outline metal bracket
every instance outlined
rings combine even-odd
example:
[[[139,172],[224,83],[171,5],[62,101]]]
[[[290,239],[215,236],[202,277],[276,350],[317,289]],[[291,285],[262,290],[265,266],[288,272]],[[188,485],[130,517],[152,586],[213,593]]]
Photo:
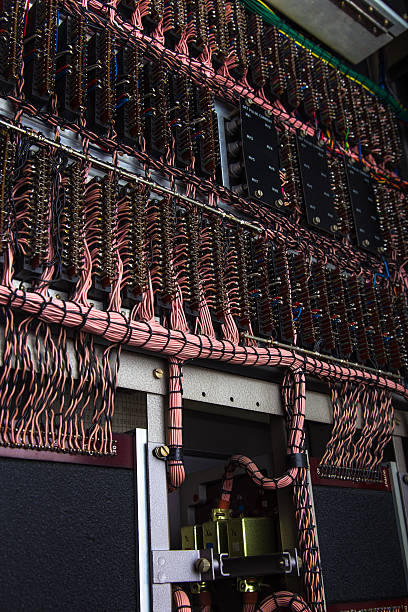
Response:
[[[224,571],[223,563],[223,559],[225,558],[228,559],[228,554],[226,553],[221,553],[219,556],[219,571],[221,576],[224,577],[229,577],[230,575],[230,573]]]
[[[299,576],[299,563],[296,549],[268,555],[249,557],[230,557],[225,553],[214,556],[212,548],[198,550],[154,550],[151,554],[153,584],[160,584],[180,582],[189,582],[212,581],[218,578],[236,577],[248,575],[281,574],[290,574],[295,571]],[[198,568],[197,560],[206,559],[210,565],[210,569],[206,572],[201,573]]]
[[[153,583],[159,584],[179,582],[198,582],[202,580],[200,572],[196,569],[195,564],[200,557],[200,551],[196,550],[153,550],[151,553],[152,569],[152,577]]]

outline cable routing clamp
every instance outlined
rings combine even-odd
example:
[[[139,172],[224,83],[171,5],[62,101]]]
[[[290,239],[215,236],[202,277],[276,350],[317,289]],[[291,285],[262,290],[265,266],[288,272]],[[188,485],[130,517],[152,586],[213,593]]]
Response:
[[[306,452],[300,452],[294,453],[287,454],[287,468],[309,468],[308,458]]]

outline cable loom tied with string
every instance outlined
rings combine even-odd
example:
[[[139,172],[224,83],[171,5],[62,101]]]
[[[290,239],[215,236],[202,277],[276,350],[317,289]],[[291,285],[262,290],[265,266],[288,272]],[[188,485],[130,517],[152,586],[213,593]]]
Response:
[[[292,486],[307,605],[299,596],[280,591],[260,602],[258,609],[324,610],[323,586],[304,451],[305,376],[312,375],[329,382],[334,412],[333,431],[320,465],[321,474],[352,479],[377,480],[383,451],[393,432],[392,392],[407,397],[408,355],[408,325],[405,232],[407,221],[405,184],[395,172],[400,148],[397,124],[389,108],[345,76],[236,3],[216,3],[181,3],[131,2],[12,0],[2,3],[4,34],[0,42],[2,95],[5,103],[0,132],[0,212],[1,266],[0,305],[5,337],[0,380],[0,445],[62,452],[114,455],[112,424],[121,347],[136,347],[168,358],[168,486],[172,492],[184,482],[182,403],[183,362],[201,358],[249,366],[278,366],[286,369],[282,392],[288,430],[287,471],[279,477],[265,477],[250,458],[236,454],[227,464],[219,507],[228,509],[235,468],[243,468],[256,485],[267,490]],[[320,138],[332,156],[329,166],[335,183],[342,183],[342,158],[359,160],[373,175],[387,253],[380,260],[355,247],[350,237],[350,209],[343,192],[336,192],[336,208],[343,226],[336,240],[305,227],[294,148],[296,129]],[[220,185],[219,136],[213,96],[235,105],[241,95],[275,118],[282,148],[280,177],[285,215],[247,199],[244,193]],[[187,595],[177,586],[173,593],[176,609],[191,610]],[[357,401],[362,404],[363,426],[359,438],[356,433]],[[24,126],[31,116],[42,122],[44,134]],[[121,162],[123,154],[132,161],[134,172]],[[69,133],[72,147],[62,140],[61,131]],[[253,610],[257,600],[244,599],[244,605]]]
[[[296,353],[296,349],[260,348],[240,338],[237,325],[244,320],[236,300],[236,285],[246,277],[234,268],[235,258],[242,258],[241,243],[233,227],[227,253],[227,267],[220,267],[219,225],[217,220],[202,225],[203,213],[193,208],[188,211],[194,221],[177,230],[177,212],[169,201],[161,210],[144,189],[128,184],[125,191],[106,175],[99,180],[88,178],[89,166],[82,171],[68,164],[66,173],[56,157],[54,175],[42,176],[44,156],[17,142],[16,147],[22,179],[14,177],[8,186],[10,198],[5,205],[3,283],[0,292],[0,300],[5,310],[5,356],[1,382],[3,391],[2,424],[2,444],[79,452],[113,453],[111,424],[120,344],[141,347],[169,356],[169,486],[176,489],[183,482],[182,443],[182,363],[189,358],[203,357],[251,365],[280,365],[293,371],[284,384],[289,427],[289,457],[302,452],[304,409],[304,380],[297,368],[333,381],[349,381],[351,375],[368,395],[376,389],[407,393],[399,382],[358,366],[350,367]],[[313,538],[311,506],[307,498],[306,468],[290,467],[286,475],[277,479],[256,478],[257,469],[249,459],[239,458],[235,461],[244,467],[258,485],[274,488],[293,485],[300,528],[300,549],[304,557],[305,577],[310,567],[309,600],[319,607],[322,598],[317,580],[318,554]],[[180,287],[177,281],[177,258],[185,255],[186,249],[180,247],[190,230],[192,234],[187,244],[202,244],[203,256],[197,260]],[[74,348],[81,375],[78,381],[74,379],[66,354],[66,328],[75,329]],[[35,193],[30,176],[37,178],[40,173],[42,187],[49,195],[47,211],[29,204]],[[51,279],[70,291],[70,299],[52,298],[47,294]],[[42,228],[41,237],[61,259],[47,259],[47,248],[28,230],[33,223]],[[81,220],[75,237],[66,226],[68,200],[71,212]],[[95,351],[93,335],[105,337],[111,344],[100,357]],[[13,402],[6,401],[9,384],[18,380],[20,393]],[[12,279],[19,260],[22,267],[15,275],[24,277],[26,289],[15,288]],[[129,319],[120,314],[121,297],[134,304]],[[93,293],[105,300],[106,310],[101,311],[91,305],[89,297]],[[362,466],[369,455],[363,445],[356,456],[356,465]],[[187,303],[194,292],[200,297],[194,301],[196,310],[183,308],[183,294]],[[176,244],[162,239],[173,235],[170,224],[178,231]],[[29,344],[30,330],[36,336],[36,350],[32,353]],[[380,424],[378,433],[385,443],[390,432]],[[132,201],[137,202],[138,218],[128,212]],[[129,223],[137,222],[147,229],[129,230]],[[39,271],[39,258],[45,254],[44,272]],[[105,220],[101,223],[101,201],[105,205]],[[299,396],[291,397],[291,388],[299,388]],[[370,465],[378,465],[378,458],[372,457]],[[48,324],[57,324],[57,335]],[[50,366],[55,362],[61,364],[56,370]],[[160,313],[160,322],[155,319],[155,311]],[[90,410],[90,427],[85,421]],[[54,227],[60,227],[60,233],[53,234]],[[266,273],[262,265],[257,274]],[[292,321],[293,326],[306,324]],[[121,200],[118,192],[126,194]]]

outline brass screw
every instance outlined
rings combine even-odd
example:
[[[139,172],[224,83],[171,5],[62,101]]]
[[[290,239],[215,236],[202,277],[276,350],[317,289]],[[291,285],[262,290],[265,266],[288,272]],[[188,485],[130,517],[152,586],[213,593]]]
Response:
[[[255,197],[260,198],[263,196],[263,191],[259,189],[254,192]]]
[[[153,450],[153,455],[158,459],[165,460],[168,456],[170,452],[170,450],[168,446],[164,445],[156,447]]]
[[[320,217],[317,216],[313,218],[313,222],[315,225],[319,225],[321,220]]]
[[[160,368],[155,368],[153,371],[153,376],[157,379],[159,379],[163,378],[164,373],[162,369]]]
[[[279,199],[275,201],[275,205],[278,207],[282,207],[284,204],[283,200],[281,199]]]
[[[333,232],[337,232],[339,228],[338,225],[334,224],[330,226],[331,231]]]
[[[195,563],[195,567],[201,574],[206,573],[210,570],[211,566],[211,565],[208,559],[204,558],[199,558]]]
[[[362,241],[363,246],[368,247],[370,245],[370,241],[367,239],[366,239]]]

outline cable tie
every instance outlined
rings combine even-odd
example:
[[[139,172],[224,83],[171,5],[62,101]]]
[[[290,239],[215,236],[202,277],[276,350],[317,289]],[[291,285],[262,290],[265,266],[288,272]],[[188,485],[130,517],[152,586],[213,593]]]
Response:
[[[180,446],[170,446],[169,449],[169,453],[167,457],[167,461],[169,462],[174,461],[178,461],[183,462],[183,448]]]
[[[299,453],[293,453],[287,454],[287,459],[286,463],[288,468],[307,468],[309,467],[306,453],[302,452],[297,452]]]

